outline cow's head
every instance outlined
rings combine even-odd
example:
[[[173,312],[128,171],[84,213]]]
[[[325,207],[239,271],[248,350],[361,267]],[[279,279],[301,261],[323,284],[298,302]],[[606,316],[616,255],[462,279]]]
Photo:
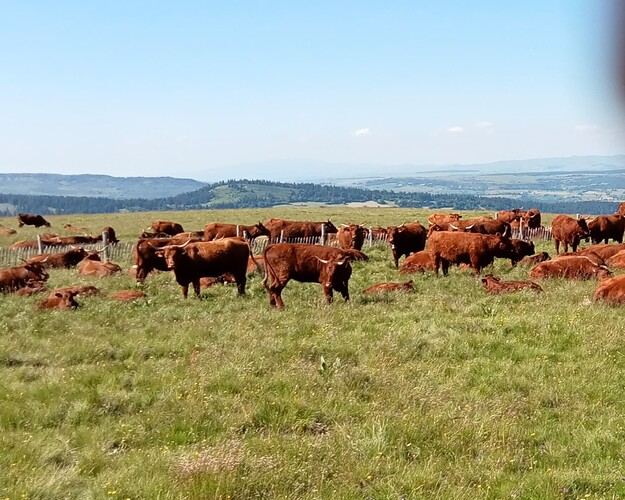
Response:
[[[192,238],[189,238],[184,244],[180,245],[168,245],[155,250],[155,255],[164,259],[166,263],[168,270],[174,269],[179,261],[186,253],[186,248],[189,243],[191,243]]]
[[[22,267],[28,271],[32,275],[32,279],[39,281],[48,281],[49,275],[42,263],[25,263]]]
[[[322,266],[320,274],[320,280],[323,286],[330,287],[330,286],[334,287],[335,284],[341,284],[348,280],[351,275],[352,269],[350,263],[349,255],[340,254],[328,259],[323,259],[316,257]]]
[[[250,236],[256,237],[261,236],[265,236],[270,237],[270,231],[265,227],[263,223],[259,221],[258,223],[254,225],[255,230],[255,234]]]
[[[611,277],[612,275],[611,271],[604,265],[600,265],[596,273],[597,278],[600,280],[606,279]]]
[[[328,233],[336,233],[339,231],[338,230],[334,224],[328,219],[327,221],[323,223],[325,227],[325,232]]]
[[[450,221],[459,221],[462,217],[462,215],[460,214],[454,213],[450,213],[447,220]]]

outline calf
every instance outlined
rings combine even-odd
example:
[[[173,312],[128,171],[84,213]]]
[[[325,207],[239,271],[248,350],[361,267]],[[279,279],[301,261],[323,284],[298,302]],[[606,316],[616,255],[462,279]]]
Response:
[[[72,292],[56,290],[52,292],[48,298],[39,301],[34,305],[38,309],[75,309],[80,305],[73,299],[77,294],[76,292]]]
[[[481,280],[487,292],[493,294],[517,292],[527,288],[536,291],[541,292],[544,290],[537,284],[530,281],[503,281],[489,273]]]
[[[584,256],[567,256],[548,261],[543,262],[534,267],[529,274],[531,278],[541,279],[561,277],[571,279],[589,279],[593,278],[604,279],[611,276],[610,271],[604,266],[597,265],[588,258]]]
[[[410,274],[418,272],[423,272],[427,270],[435,271],[434,262],[429,252],[424,250],[412,254],[403,261],[399,269],[399,274]]]
[[[531,256],[527,256],[520,260],[518,264],[525,265],[530,265],[534,266],[540,263],[551,259],[548,253],[543,251]]]
[[[378,283],[371,286],[365,289],[362,293],[366,295],[381,293],[385,293],[398,291],[403,292],[414,292],[413,281],[411,280],[405,282],[389,283]]]

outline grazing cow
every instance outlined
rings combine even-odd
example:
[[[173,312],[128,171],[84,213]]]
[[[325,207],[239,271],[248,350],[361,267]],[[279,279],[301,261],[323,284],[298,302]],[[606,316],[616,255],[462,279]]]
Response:
[[[371,286],[362,291],[363,295],[368,295],[381,293],[396,292],[414,292],[413,280],[410,280],[405,282],[387,283],[378,283]]]
[[[46,253],[35,256],[27,260],[28,263],[39,263],[43,265],[47,268],[68,268],[75,267],[80,261],[84,259],[87,253],[83,248],[79,247],[78,248],[74,248],[66,252],[54,253]]]
[[[398,268],[398,263],[401,256],[405,255],[406,257],[413,253],[424,250],[427,236],[427,230],[417,221],[412,223],[404,224],[397,226],[392,226],[388,228],[388,239],[391,249],[395,267]]]
[[[625,304],[625,273],[602,281],[599,283],[593,294],[593,300],[598,301],[600,300],[612,305]]]
[[[429,252],[424,250],[412,254],[404,260],[399,268],[399,274],[410,274],[418,272],[423,272],[427,270],[435,271],[434,263]]]
[[[130,302],[146,296],[145,292],[138,290],[121,290],[110,295],[110,298],[121,301],[126,302]]]
[[[265,273],[263,285],[268,292],[271,306],[283,309],[284,304],[280,294],[291,279],[301,282],[316,282],[321,284],[327,302],[331,303],[334,289],[343,295],[344,300],[349,300],[348,282],[351,275],[350,255],[346,252],[337,248],[303,244],[280,243],[268,246],[264,251]]]
[[[0,269],[0,292],[11,292],[27,286],[31,282],[45,282],[50,276],[42,265],[35,263],[25,263],[24,265],[8,268]]]
[[[444,214],[440,214],[436,213],[428,216],[428,221],[429,225],[437,224],[439,225],[452,222],[453,223],[458,222],[462,217],[462,215],[456,213]]]
[[[515,257],[515,249],[510,239],[504,236],[469,233],[437,232],[432,234],[428,242],[428,250],[434,262],[435,271],[438,275],[438,270],[442,266],[443,274],[447,277],[450,264],[470,264],[475,274],[479,275],[481,269],[491,264],[495,257],[511,259]]]
[[[178,223],[173,222],[169,221],[155,221],[150,225],[153,232],[160,233],[164,233],[173,236],[184,231],[183,227]]]
[[[9,228],[2,227],[1,229],[0,227],[0,235],[5,236],[7,236],[12,235],[17,233],[17,231],[13,229]]]
[[[363,245],[368,232],[363,226],[355,224],[341,224],[341,226],[338,230],[337,237],[339,245],[343,250],[351,249],[362,250]]]
[[[539,263],[550,260],[550,255],[546,252],[540,252],[534,255],[524,257],[518,264],[525,265],[529,265],[534,266]]]
[[[562,214],[556,216],[552,222],[552,237],[554,241],[556,253],[559,255],[560,243],[564,244],[564,253],[568,252],[568,247],[571,246],[573,253],[577,250],[580,240],[590,237],[587,222],[583,219],[578,220]]]
[[[598,244],[603,240],[606,245],[610,238],[619,243],[623,243],[623,235],[625,231],[625,217],[620,214],[614,214],[612,215],[601,215],[594,218],[587,222],[588,229],[590,233],[590,238],[594,244]]]
[[[297,221],[293,221],[276,218],[271,218],[264,223],[265,228],[269,229],[270,235],[270,241],[274,242],[279,241],[282,235],[285,239],[292,238],[302,238],[317,237],[321,236],[321,229],[323,224],[325,228],[325,234],[336,233],[339,231],[330,220],[323,222]]]
[[[481,280],[487,292],[491,294],[508,293],[519,291],[526,289],[542,292],[544,290],[537,284],[530,281],[503,281],[489,273]]]
[[[521,212],[521,218],[525,227],[530,228],[537,228],[541,226],[541,212],[537,209],[529,209],[529,210]]]
[[[55,291],[75,293],[76,295],[85,296],[92,296],[100,294],[100,289],[94,286],[88,285],[76,285],[74,286],[69,286],[56,289]]]
[[[96,254],[97,259],[88,255],[78,264],[78,274],[84,276],[92,276],[105,277],[110,276],[116,273],[121,273],[122,271],[120,266],[111,262],[102,262]]]
[[[624,242],[619,244],[598,244],[582,249],[577,252],[578,255],[586,255],[590,253],[593,253],[598,256],[605,261],[619,252],[625,250],[625,246]]]
[[[77,294],[76,292],[72,292],[55,290],[51,292],[50,296],[47,298],[39,301],[34,305],[38,309],[76,309],[79,305],[74,298]]]
[[[514,208],[516,209],[498,211],[496,215],[496,219],[505,222],[509,224],[513,222],[518,221],[521,217],[522,211],[518,208]]]
[[[31,225],[37,227],[37,228],[42,226],[51,227],[51,224],[40,215],[36,214],[25,214],[21,213],[17,216],[19,228],[25,225]]]
[[[157,250],[162,247],[169,245],[172,241],[168,238],[163,238],[159,239],[140,239],[133,247],[133,257],[136,268],[136,279],[138,283],[143,283],[148,274],[154,270],[164,271],[168,270],[168,266],[162,255],[157,254]]]
[[[200,277],[218,277],[228,272],[234,275],[239,295],[245,294],[246,274],[250,249],[248,243],[242,238],[237,237],[205,242],[188,242],[182,245],[168,245],[156,250],[157,255],[164,257],[168,269],[174,271],[176,280],[182,288],[183,296],[187,298],[189,284],[193,284],[196,295],[200,296]]]
[[[533,255],[535,252],[534,242],[530,241],[526,241],[518,239],[510,239],[514,249],[514,257],[511,258],[511,265],[514,266],[520,261],[524,258]]]
[[[570,279],[589,279],[593,278],[604,279],[611,276],[611,274],[607,267],[595,264],[592,260],[585,256],[564,256],[558,258],[540,263],[530,270],[529,274],[531,278],[542,279],[560,277]]]
[[[246,233],[248,238],[256,238],[260,236],[265,236],[270,237],[270,231],[260,222],[254,225],[240,225],[224,223],[209,223],[204,226],[203,236],[205,241],[209,241],[220,238],[231,237],[239,236],[243,238]],[[238,228],[238,235],[237,232],[237,226]]]

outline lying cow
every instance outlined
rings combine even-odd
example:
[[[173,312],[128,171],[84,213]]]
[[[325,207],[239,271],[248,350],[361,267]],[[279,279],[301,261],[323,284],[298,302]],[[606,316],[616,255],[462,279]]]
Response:
[[[610,267],[620,269],[625,269],[625,250],[624,250],[617,253],[611,257],[607,260],[607,265]]]
[[[625,304],[625,274],[617,276],[601,281],[595,290],[592,298],[596,301],[600,300],[612,304]]]
[[[98,259],[85,258],[78,264],[78,274],[82,276],[92,276],[105,277],[114,275],[116,273],[121,273],[122,271],[120,266],[111,262],[103,262]]]
[[[47,298],[39,301],[34,305],[38,309],[76,309],[79,305],[74,298],[77,294],[76,292],[60,291],[56,290],[50,293],[52,294]]]
[[[538,253],[534,255],[527,256],[520,260],[518,264],[525,265],[529,265],[534,266],[540,263],[551,259],[548,253],[543,251]]]
[[[0,292],[13,292],[25,287],[31,282],[44,282],[50,277],[43,265],[36,263],[28,263],[22,264],[24,265],[8,268],[0,269]]]
[[[130,302],[146,296],[146,295],[143,291],[135,290],[121,290],[110,295],[110,298],[121,301],[126,302]]]
[[[59,288],[51,293],[58,292],[64,292],[73,293],[77,295],[84,296],[91,296],[100,294],[100,289],[94,286],[88,285],[77,285],[73,286],[70,286]]]
[[[607,267],[598,265],[593,262],[588,257],[582,256],[567,256],[543,262],[534,267],[529,274],[531,278],[540,279],[552,278],[583,279],[589,279],[593,278],[604,279],[610,277],[611,274]]]
[[[282,243],[268,246],[265,250],[263,256],[265,264],[265,276],[262,284],[268,292],[271,306],[283,309],[284,305],[281,295],[282,291],[291,279],[302,282],[316,282],[322,284],[324,295],[328,303],[332,303],[333,289],[342,294],[345,301],[349,300],[348,282],[351,275],[350,255],[346,252],[337,248],[303,244]]]
[[[47,287],[41,281],[37,281],[29,280],[23,288],[19,288],[15,293],[15,295],[22,296],[29,296],[47,291]]]
[[[28,263],[39,263],[47,268],[68,268],[75,267],[80,261],[84,259],[87,253],[84,249],[79,247],[70,250],[66,252],[54,253],[46,253],[35,256],[27,260]]]
[[[492,294],[509,293],[523,290],[524,289],[528,289],[540,292],[544,291],[541,286],[533,282],[529,281],[503,281],[489,273],[481,280],[487,292]]]
[[[397,292],[414,292],[413,281],[411,280],[405,282],[389,283],[378,283],[371,286],[362,291],[363,295],[368,295],[380,293]]]
[[[418,272],[423,272],[427,270],[435,271],[434,261],[428,251],[423,250],[412,254],[403,261],[399,269],[399,274],[410,274]]]

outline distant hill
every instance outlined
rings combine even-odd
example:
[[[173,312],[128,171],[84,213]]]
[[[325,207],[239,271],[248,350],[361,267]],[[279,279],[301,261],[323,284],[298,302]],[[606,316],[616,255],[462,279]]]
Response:
[[[205,183],[190,179],[185,179],[170,177],[116,177],[104,175],[71,175],[27,173],[9,173],[0,175],[0,192],[7,194],[103,197],[115,199],[124,199],[139,198],[152,199],[172,196],[202,188]]]

